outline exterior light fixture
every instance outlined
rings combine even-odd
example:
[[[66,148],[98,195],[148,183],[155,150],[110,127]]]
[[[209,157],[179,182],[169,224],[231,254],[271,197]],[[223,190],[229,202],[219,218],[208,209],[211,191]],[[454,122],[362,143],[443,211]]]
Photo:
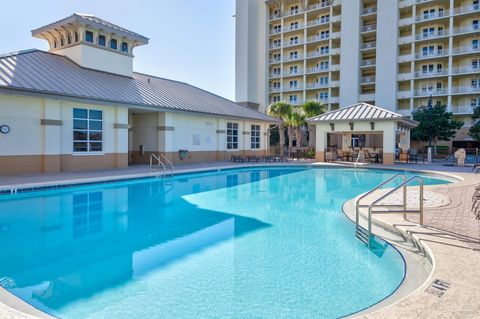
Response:
[[[375,128],[375,122],[370,122],[371,130],[373,131]]]
[[[354,123],[352,122],[349,123],[350,129],[352,132],[354,129]]]
[[[335,124],[334,123],[330,123],[331,131],[334,131],[335,129]]]

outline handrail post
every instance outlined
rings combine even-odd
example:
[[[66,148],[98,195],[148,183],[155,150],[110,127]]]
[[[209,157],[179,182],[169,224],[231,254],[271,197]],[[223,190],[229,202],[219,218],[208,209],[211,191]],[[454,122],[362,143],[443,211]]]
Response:
[[[419,196],[419,200],[420,220],[420,225],[422,225],[423,227],[424,221],[424,202],[423,204],[424,198],[424,184],[423,179],[419,179],[420,183]]]
[[[404,211],[406,211],[407,207],[407,184],[404,184],[403,189],[403,207]],[[403,182],[405,182],[407,180],[405,175],[403,175]],[[404,214],[404,219],[408,218],[407,217],[405,212]]]
[[[371,221],[372,211],[373,205],[370,205],[368,211],[368,236],[367,240],[369,250],[370,249],[371,245],[371,235],[372,229],[371,231],[372,226],[371,225]]]

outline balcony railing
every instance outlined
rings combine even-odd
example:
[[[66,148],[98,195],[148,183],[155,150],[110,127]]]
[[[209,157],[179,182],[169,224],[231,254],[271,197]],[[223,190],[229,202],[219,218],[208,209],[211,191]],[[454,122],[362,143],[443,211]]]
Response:
[[[271,78],[277,78],[281,76],[281,74],[279,73],[270,73],[269,76]]]
[[[377,7],[367,7],[362,10],[362,15],[366,15],[373,14],[377,12]]]
[[[329,70],[329,68],[327,67],[314,67],[312,68],[307,68],[306,73],[308,74],[315,73],[328,72]]]
[[[403,54],[405,55],[400,55],[398,58],[398,62],[407,62],[412,60],[412,54]]]
[[[299,24],[289,25],[284,28],[284,32],[286,32],[300,30],[304,27],[304,24],[302,23],[297,23]]]
[[[300,76],[303,75],[303,69],[302,71],[298,70],[296,71],[289,72],[289,71],[283,73],[283,76],[288,77],[296,76]]]
[[[465,6],[457,8],[454,9],[454,14],[462,14],[467,13],[476,12],[480,11],[480,4],[476,4],[476,5]]]
[[[284,15],[284,17],[287,17],[296,15],[304,12],[303,8],[299,7],[297,8],[299,9],[291,10],[287,10]]]
[[[415,37],[416,40],[433,39],[436,38],[444,37],[449,35],[449,30],[447,29],[443,30],[438,30],[431,32],[427,32],[419,34],[418,33]]]
[[[307,83],[306,85],[306,89],[317,89],[328,88],[328,83]]]
[[[287,56],[286,55],[283,59],[284,62],[293,61],[301,59],[303,59],[303,54],[296,54],[298,55]]]
[[[446,88],[434,88],[430,89],[424,89],[416,90],[414,91],[414,95],[418,97],[424,96],[437,95],[447,95],[448,93],[448,89]]]
[[[299,45],[300,45],[304,44],[304,40],[303,39],[300,39],[291,41],[285,41],[284,44],[285,49],[287,47],[289,47]]]
[[[330,34],[328,33],[324,33],[326,34],[322,34],[308,37],[307,42],[309,43],[313,42],[318,41],[328,40],[330,38]]]
[[[270,33],[271,35],[276,34],[278,34],[282,32],[282,29],[281,28],[273,29],[274,28],[270,29]]]
[[[461,67],[456,67],[452,68],[452,74],[456,75],[457,74],[461,74],[476,73],[480,73],[480,68],[477,67],[477,68],[470,66],[463,66]]]
[[[332,3],[334,1],[326,1],[326,2],[314,4],[307,7],[307,10],[314,10],[329,7]]]
[[[366,77],[361,77],[360,82],[362,84],[371,84],[375,83],[376,78],[374,77],[376,76],[368,76]]]
[[[377,25],[375,24],[372,24],[363,26],[362,25],[361,32],[367,32],[376,31]]]
[[[370,42],[362,43],[361,45],[361,49],[368,49],[375,48],[376,46],[376,41],[372,41]]]
[[[423,21],[427,21],[440,18],[446,17],[450,16],[449,15],[448,11],[437,11],[439,12],[427,13],[416,16],[416,21],[419,22]]]
[[[295,91],[299,91],[303,90],[303,85],[301,84],[299,84],[295,86],[289,86],[285,87],[283,91],[286,92]]]
[[[269,92],[274,93],[280,92],[281,90],[281,88],[279,87],[269,87]]]
[[[374,66],[376,63],[376,59],[370,59],[366,60],[362,60],[360,65],[365,67],[368,66]]]
[[[281,58],[272,58],[268,61],[270,61],[270,64],[276,63],[280,63],[281,62]]]
[[[468,46],[458,47],[453,49],[453,54],[458,54],[469,53],[480,52],[480,45],[476,45],[478,46]]]
[[[423,59],[439,57],[447,56],[448,54],[448,50],[446,49],[444,50],[439,50],[424,52],[416,54],[415,55],[415,59]]]
[[[474,32],[480,32],[480,28],[479,25],[472,25],[468,26],[458,27],[454,29],[454,34],[460,34]]]
[[[480,86],[458,86],[456,87],[452,87],[452,93],[455,94],[463,94],[480,93]]]
[[[308,21],[306,25],[310,27],[324,24],[326,24],[330,22],[330,18],[328,17],[324,18],[318,19],[312,21]]]
[[[468,105],[462,105],[460,106],[451,106],[451,109],[452,113],[457,114],[473,114],[474,110],[474,106]]]
[[[329,50],[322,50],[324,51],[320,51],[308,52],[307,54],[307,58],[311,58],[327,56],[329,55]]]
[[[282,48],[280,47],[282,46],[281,42],[277,42],[275,43],[271,43],[270,45],[270,49]]]
[[[305,100],[301,99],[296,99],[298,100],[284,100],[284,102],[295,106],[301,105],[305,103]]]
[[[278,19],[282,17],[281,13],[276,13],[278,14],[271,14],[270,16],[270,20]]]
[[[415,78],[427,77],[431,77],[444,76],[448,75],[448,70],[440,69],[441,70],[421,71],[416,71],[414,74]]]

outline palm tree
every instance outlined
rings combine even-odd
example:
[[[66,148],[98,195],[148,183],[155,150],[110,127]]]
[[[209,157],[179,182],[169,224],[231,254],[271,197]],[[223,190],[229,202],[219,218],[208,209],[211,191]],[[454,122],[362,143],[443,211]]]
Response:
[[[326,112],[326,108],[325,105],[315,101],[306,101],[302,106],[302,108],[306,118],[309,118],[317,116],[322,114]],[[316,127],[313,123],[308,125],[309,139],[309,146],[310,148],[314,148],[316,144],[316,139],[315,141],[316,133]]]
[[[279,137],[280,151],[282,156],[284,155],[285,145],[285,134],[284,136],[285,128],[285,122],[290,116],[291,111],[292,107],[290,104],[283,102],[278,102],[270,105],[267,110],[267,114],[280,120],[277,124],[279,131]]]
[[[288,150],[291,151],[293,147],[293,142],[295,139],[295,131],[294,114],[293,116],[294,111],[294,107],[292,107],[291,111],[285,119],[284,121],[285,125],[287,128],[288,139],[289,141]]]
[[[303,146],[301,145],[302,139],[302,128],[305,124],[305,120],[306,118],[302,108],[300,107],[294,107],[292,111],[290,117],[292,126],[294,127],[295,136],[297,148]]]

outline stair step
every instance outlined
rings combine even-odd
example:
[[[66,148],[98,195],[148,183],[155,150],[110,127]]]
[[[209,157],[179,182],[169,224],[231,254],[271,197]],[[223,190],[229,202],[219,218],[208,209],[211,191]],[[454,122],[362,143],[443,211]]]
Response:
[[[368,235],[366,234],[357,232],[356,235],[357,237],[361,237],[365,239],[368,239]]]
[[[366,236],[368,233],[368,232],[365,228],[359,227],[357,227],[356,230],[356,232],[365,234]]]

